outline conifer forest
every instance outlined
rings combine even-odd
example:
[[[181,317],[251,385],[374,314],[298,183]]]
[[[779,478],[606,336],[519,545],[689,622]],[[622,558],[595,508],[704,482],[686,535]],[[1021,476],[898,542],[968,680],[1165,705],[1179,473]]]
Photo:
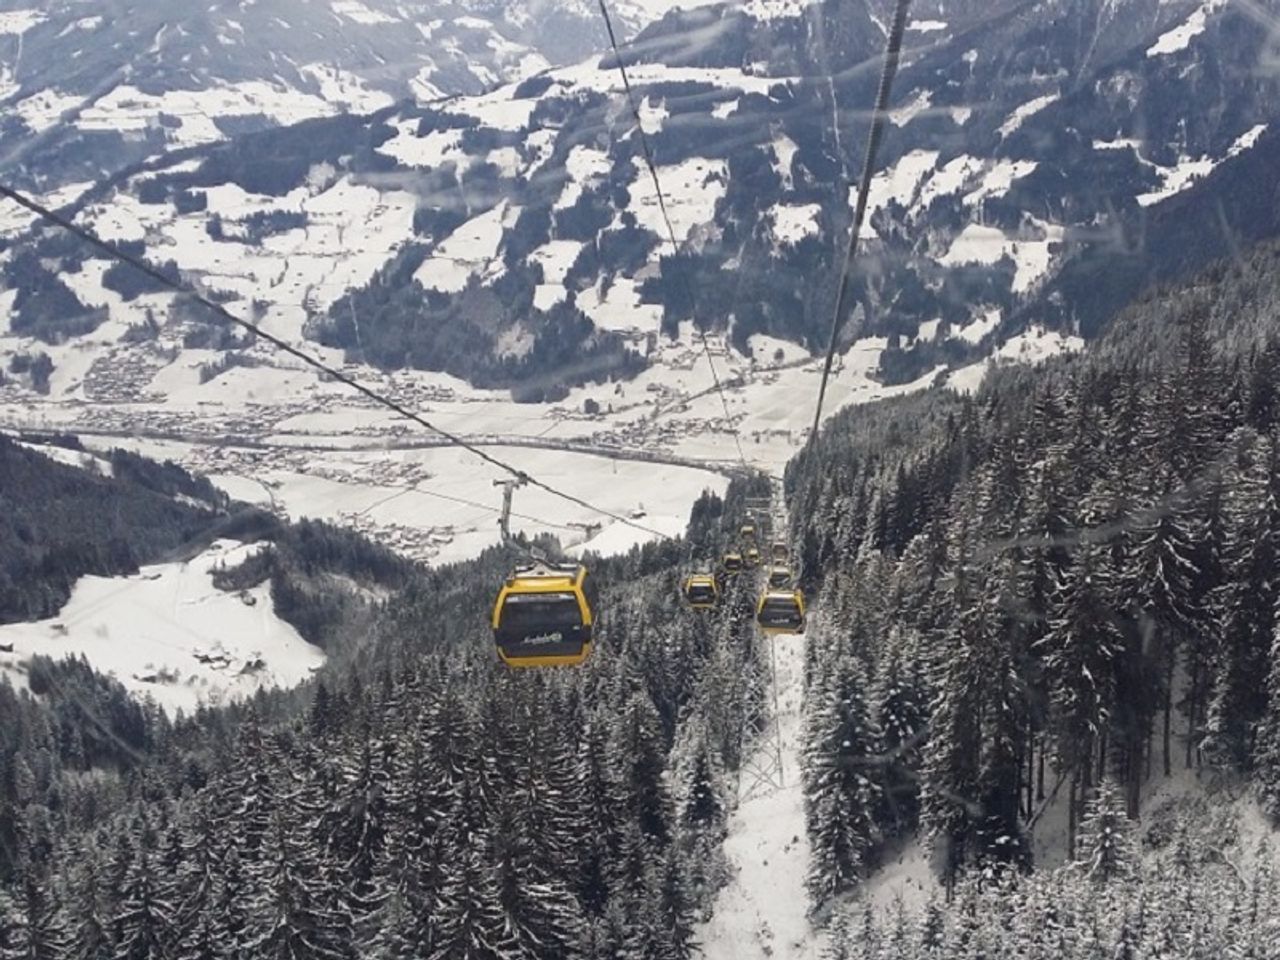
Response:
[[[1280,960],[1280,0],[0,0],[0,960]]]

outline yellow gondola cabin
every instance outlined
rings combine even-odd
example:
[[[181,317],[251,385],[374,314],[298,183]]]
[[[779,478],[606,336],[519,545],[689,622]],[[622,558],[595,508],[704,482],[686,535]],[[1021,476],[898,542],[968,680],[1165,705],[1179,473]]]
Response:
[[[763,632],[769,635],[803,633],[805,624],[805,613],[803,595],[799,589],[787,590],[768,590],[761,595],[758,605],[756,619]]]
[[[718,601],[718,587],[714,576],[698,574],[689,576],[684,583],[684,595],[691,608],[698,609],[707,609],[714,608]]]
[[[782,590],[791,587],[793,580],[792,570],[788,566],[782,565],[774,565],[769,569],[767,582],[770,589]]]
[[[494,604],[491,622],[498,654],[507,665],[514,667],[572,666],[583,663],[590,656],[595,621],[593,585],[583,565],[555,566],[542,563],[516,570],[504,583]]]

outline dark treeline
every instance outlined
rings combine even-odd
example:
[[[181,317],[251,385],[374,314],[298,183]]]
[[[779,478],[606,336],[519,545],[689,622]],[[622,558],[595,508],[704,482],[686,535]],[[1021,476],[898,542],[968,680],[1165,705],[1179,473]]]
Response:
[[[816,906],[860,883],[892,840],[921,828],[940,848],[948,884],[974,865],[1030,865],[1030,834],[1049,804],[1066,803],[1069,852],[1078,852],[1081,819],[1101,789],[1114,789],[1122,812],[1135,817],[1150,778],[1184,768],[1206,768],[1220,779],[1253,783],[1267,814],[1280,820],[1280,650],[1275,647],[1280,576],[1280,343],[1248,315],[1240,325],[1212,303],[1235,298],[1245,270],[1212,274],[1209,286],[1155,297],[1135,308],[1096,355],[993,376],[975,398],[928,396],[849,413],[827,431],[815,462],[792,464],[795,529],[807,581],[821,592],[822,633],[810,650],[806,768],[808,828],[814,854],[810,889]],[[1146,338],[1159,328],[1160,347]]]
[[[0,623],[53,616],[66,601],[76,580],[84,574],[112,575],[136,572],[139,564],[156,561],[206,531],[214,519],[215,505],[225,502],[205,480],[192,478],[176,466],[153,464],[121,450],[109,456],[118,478],[95,475],[84,470],[51,462],[47,458],[0,435]],[[178,503],[171,496],[181,492],[192,500]]]

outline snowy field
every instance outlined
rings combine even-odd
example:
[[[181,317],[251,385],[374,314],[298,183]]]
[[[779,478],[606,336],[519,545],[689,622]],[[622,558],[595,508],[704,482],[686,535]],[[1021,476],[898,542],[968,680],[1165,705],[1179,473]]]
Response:
[[[297,685],[324,662],[325,655],[274,614],[268,583],[242,592],[221,592],[210,579],[216,567],[238,565],[260,547],[219,540],[191,561],[155,564],[130,577],[82,577],[59,615],[49,620],[0,625],[0,644],[13,650],[0,653],[0,669],[17,684],[25,684],[23,662],[35,653],[54,658],[83,654],[96,670],[113,677],[139,698],[151,698],[169,711],[192,711],[201,704],[216,704],[247,695],[262,687]]]

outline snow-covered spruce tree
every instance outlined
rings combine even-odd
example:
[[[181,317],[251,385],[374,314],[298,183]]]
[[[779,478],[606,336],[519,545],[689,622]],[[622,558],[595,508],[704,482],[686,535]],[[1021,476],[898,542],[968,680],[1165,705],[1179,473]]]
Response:
[[[319,830],[322,847],[338,868],[343,884],[341,909],[350,915],[359,929],[376,908],[378,897],[374,874],[389,827],[388,791],[390,751],[383,740],[375,737],[367,727],[356,742],[346,744],[336,759],[336,781],[333,795],[320,817]]]
[[[1267,705],[1258,729],[1254,757],[1254,781],[1263,810],[1275,823],[1280,823],[1280,622],[1273,633],[1269,667],[1265,684]]]
[[[1104,601],[1110,590],[1106,561],[1098,548],[1086,543],[1078,548],[1074,561],[1060,583],[1055,596],[1049,631],[1041,642],[1054,731],[1056,765],[1069,776],[1072,797],[1071,824],[1073,829],[1082,787],[1088,787],[1098,739],[1107,722],[1114,703],[1115,662],[1123,644],[1113,614]],[[1074,829],[1069,834],[1069,849],[1074,843]]]
[[[856,955],[853,951],[848,921],[843,910],[835,910],[827,925],[821,955],[821,960],[854,960]]]
[[[931,724],[923,761],[924,776],[921,791],[921,822],[933,843],[941,844],[944,851],[944,875],[948,884],[953,883],[960,868],[970,861],[973,854],[981,753],[981,685],[984,681],[977,649],[981,634],[976,609],[961,613],[940,640],[943,653],[935,698],[930,708]]]
[[[612,877],[620,848],[619,833],[624,816],[622,787],[618,776],[609,762],[610,753],[604,722],[589,721],[583,733],[577,760],[578,778],[581,785],[584,811],[579,855],[578,895],[588,916],[600,917],[614,892]]]
[[[1127,816],[1123,792],[1112,779],[1104,779],[1085,805],[1085,812],[1080,824],[1076,855],[1076,862],[1089,878],[1100,883],[1130,881],[1139,869],[1139,858],[1132,825]]]
[[[682,867],[687,877],[688,891],[702,920],[710,919],[713,896],[727,878],[727,862],[721,846],[725,835],[726,803],[720,792],[722,779],[707,741],[705,724],[691,720],[682,732],[685,756],[680,773],[678,826],[676,834]]]
[[[176,868],[175,915],[177,954],[183,960],[218,960],[229,937],[218,901],[222,880],[220,871],[224,841],[219,835],[219,825],[207,805],[209,796],[206,791],[191,808],[185,823],[174,827],[172,835],[181,841],[180,859]]]
[[[1200,556],[1206,531],[1190,493],[1180,485],[1168,465],[1157,466],[1149,504],[1133,521],[1130,532],[1132,552],[1123,577],[1123,593],[1132,599],[1141,631],[1145,633],[1152,664],[1161,680],[1163,719],[1162,756],[1165,775],[1171,774],[1173,690],[1174,676],[1179,655],[1191,643],[1198,651],[1201,638],[1207,629],[1202,591]],[[1199,669],[1203,662],[1194,656],[1187,665]]]
[[[248,947],[252,933],[251,922],[253,903],[253,892],[250,880],[240,859],[238,847],[234,844],[229,844],[220,859],[219,884],[214,892],[213,911],[218,923],[225,930],[222,945],[226,960],[249,960]]]
[[[632,960],[689,960],[698,948],[693,936],[692,902],[685,884],[686,871],[680,863],[678,851],[670,848],[666,853],[655,857],[647,866],[644,881],[636,890],[632,911],[635,921],[627,941],[627,957]]]
[[[324,876],[312,845],[305,836],[299,836],[282,811],[278,811],[272,815],[269,830],[260,849],[261,857],[256,869],[257,894],[249,940],[246,949],[246,955],[264,960],[339,960],[346,957],[351,935],[349,919],[336,914],[327,903]]]
[[[482,835],[457,833],[450,844],[454,852],[447,875],[439,893],[434,941],[435,949],[427,960],[505,960],[517,952],[516,934],[507,925],[495,877],[488,860],[489,839]]]
[[[426,870],[421,858],[423,851],[416,846],[410,830],[391,830],[381,853],[375,875],[375,882],[380,894],[377,908],[360,934],[361,953],[373,960],[412,960],[433,952],[432,936],[434,931],[431,920],[436,908],[422,881]]]
[[[808,737],[803,754],[806,822],[811,854],[808,887],[813,907],[820,907],[828,898],[858,884],[872,863],[882,837],[875,817],[880,804],[879,733],[874,724],[866,698],[868,686],[859,660],[850,654],[833,665],[831,678],[817,690],[811,691],[806,722]]]
[[[619,764],[620,784],[624,805],[644,835],[659,845],[665,844],[670,838],[672,806],[664,779],[665,754],[659,717],[649,696],[644,691],[635,691],[628,698],[623,711],[616,721],[610,740],[613,755]]]
[[[82,837],[70,854],[72,863],[62,872],[68,886],[66,908],[70,946],[69,960],[108,960],[111,954],[108,926],[107,892],[104,888],[104,874],[100,851],[93,836]]]
[[[513,932],[519,948],[530,955],[550,954],[571,960],[576,954],[583,919],[581,906],[566,879],[574,877],[576,861],[571,855],[563,864],[555,859],[557,819],[554,799],[537,755],[540,749],[530,734],[525,762],[513,772],[517,786],[498,801],[491,834],[492,859],[497,888],[507,927]]]
[[[137,852],[121,891],[121,908],[114,921],[117,930],[113,960],[168,960],[174,949],[175,909],[163,879],[158,876],[153,858],[144,841]]]
[[[1212,688],[1208,706],[1203,749],[1210,762],[1246,773],[1253,765],[1255,730],[1266,709],[1266,687],[1257,681],[1266,674],[1271,641],[1275,628],[1275,608],[1280,592],[1280,476],[1275,446],[1246,428],[1232,436],[1227,476],[1225,584],[1213,594],[1218,636]]]
[[[4,887],[0,887],[0,956],[9,957],[21,956],[19,952],[22,940],[23,920],[20,909],[14,902],[12,897]]]
[[[918,633],[895,625],[888,635],[873,692],[876,723],[881,733],[880,752],[882,760],[882,804],[876,818],[890,834],[902,835],[914,829],[918,822],[920,807],[920,785],[923,747],[928,719],[928,694]]]
[[[977,800],[981,810],[975,837],[975,856],[982,861],[1027,865],[1029,853],[1019,820],[1023,761],[1027,748],[1028,711],[1026,688],[1019,669],[1026,656],[1027,639],[1023,626],[1026,620],[1019,595],[1018,569],[1014,558],[1007,554],[999,559],[981,587],[978,601],[982,639],[977,653],[985,681],[981,686],[981,729],[982,753],[979,766]]]
[[[224,811],[228,823],[234,823],[240,858],[245,864],[256,864],[272,827],[271,816],[282,805],[275,777],[284,767],[283,759],[254,711],[250,712],[237,730],[236,748],[233,754],[235,765],[219,782],[220,792],[217,802],[219,809]]]
[[[7,960],[62,960],[69,952],[70,943],[65,915],[50,886],[44,867],[29,865],[25,870],[9,908],[9,917],[0,946],[0,956]]]

